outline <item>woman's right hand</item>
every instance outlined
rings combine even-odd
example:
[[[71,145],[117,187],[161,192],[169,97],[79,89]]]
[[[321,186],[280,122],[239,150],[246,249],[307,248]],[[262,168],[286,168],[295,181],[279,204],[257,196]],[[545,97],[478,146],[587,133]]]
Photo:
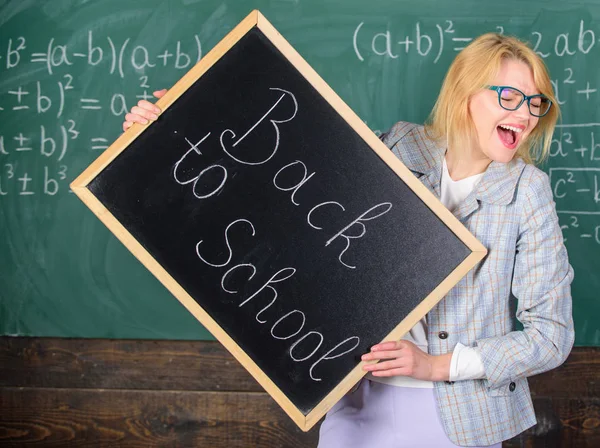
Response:
[[[156,105],[146,100],[140,100],[137,105],[132,107],[130,113],[125,114],[125,120],[122,126],[124,131],[130,128],[135,123],[146,124],[150,121],[156,120],[161,111]],[[166,93],[168,89],[163,89],[152,93],[158,99],[162,98]]]

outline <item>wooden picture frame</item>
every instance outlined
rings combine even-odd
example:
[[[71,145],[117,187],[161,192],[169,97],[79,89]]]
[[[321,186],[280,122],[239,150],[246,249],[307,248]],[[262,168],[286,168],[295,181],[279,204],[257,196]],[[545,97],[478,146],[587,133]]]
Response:
[[[396,340],[406,333],[474,266],[485,256],[486,250],[476,239],[394,155],[361,120],[318,75],[277,31],[259,11],[253,11],[169,90],[156,104],[165,111],[193,84],[201,77],[251,29],[258,28],[307,80],[314,88],[373,150],[471,251],[470,255],[443,281],[396,327],[388,335],[384,340]],[[307,431],[314,426],[333,405],[367,372],[362,371],[363,362],[359,363],[319,404],[307,414],[303,414],[275,384],[239,346],[160,264],[148,252],[99,200],[89,189],[88,185],[100,173],[139,136],[152,124],[144,125],[135,124],[123,134],[77,178],[71,184],[72,190],[98,217],[137,258],[227,349],[250,373],[303,431]]]

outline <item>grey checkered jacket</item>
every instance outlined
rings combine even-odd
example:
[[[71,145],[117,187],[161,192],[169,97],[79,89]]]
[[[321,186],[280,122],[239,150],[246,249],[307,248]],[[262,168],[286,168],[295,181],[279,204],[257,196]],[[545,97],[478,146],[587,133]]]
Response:
[[[487,379],[435,383],[435,393],[444,429],[453,443],[462,446],[486,446],[511,438],[537,423],[526,377],[555,368],[564,362],[572,347],[574,339],[570,287],[573,277],[556,212],[548,176],[544,172],[520,159],[516,159],[506,164],[492,162],[480,181],[454,214],[488,250],[488,255],[465,276],[427,315],[429,353],[435,355],[452,352],[457,342],[479,349]],[[398,158],[439,198],[442,165],[445,149],[427,137],[422,126],[399,121],[382,139]],[[520,330],[515,329],[515,316],[522,325]]]

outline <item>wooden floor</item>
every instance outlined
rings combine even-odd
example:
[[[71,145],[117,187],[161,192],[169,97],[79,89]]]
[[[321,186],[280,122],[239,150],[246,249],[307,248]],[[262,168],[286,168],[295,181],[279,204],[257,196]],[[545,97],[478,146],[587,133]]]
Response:
[[[54,447],[76,446],[113,447],[315,447],[317,442],[319,425],[304,434],[226,350],[218,342],[62,339],[0,337],[0,446],[23,447],[31,446]],[[562,368],[530,379],[538,425],[517,438],[504,443],[505,448],[600,447],[600,348],[576,348]]]

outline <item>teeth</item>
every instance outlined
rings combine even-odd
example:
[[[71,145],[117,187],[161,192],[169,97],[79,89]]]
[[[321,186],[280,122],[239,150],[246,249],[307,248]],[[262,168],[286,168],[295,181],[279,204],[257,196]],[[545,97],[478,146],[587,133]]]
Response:
[[[515,127],[501,124],[499,127],[509,130],[511,130],[517,133],[523,132],[522,131],[522,129]]]

